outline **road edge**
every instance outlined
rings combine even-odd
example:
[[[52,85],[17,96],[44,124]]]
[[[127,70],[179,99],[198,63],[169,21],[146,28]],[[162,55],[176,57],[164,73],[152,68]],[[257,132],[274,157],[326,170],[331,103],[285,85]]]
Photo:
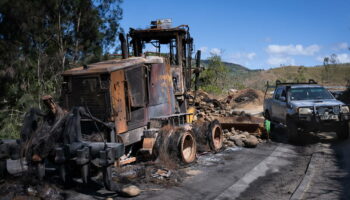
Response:
[[[308,189],[317,168],[317,164],[322,157],[323,153],[324,152],[316,152],[314,153],[313,153],[309,163],[306,169],[305,174],[302,180],[295,190],[290,198],[290,200],[302,200],[305,193]]]

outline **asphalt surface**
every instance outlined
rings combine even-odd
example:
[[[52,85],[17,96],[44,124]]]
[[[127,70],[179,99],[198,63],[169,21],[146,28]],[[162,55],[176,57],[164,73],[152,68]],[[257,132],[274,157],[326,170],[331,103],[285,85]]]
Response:
[[[159,191],[145,191],[135,199],[238,199],[322,199],[326,200],[333,199],[350,199],[350,150],[350,140],[342,141],[337,140],[335,133],[308,134],[303,136],[298,144],[288,144],[284,128],[278,128],[275,132],[271,141],[264,143],[253,149],[230,149],[215,155],[206,155],[198,159],[198,165],[191,167],[191,170],[196,170],[202,172],[197,175],[191,177],[187,179],[179,186]]]
[[[208,154],[199,156],[195,164],[181,169],[183,173],[188,174],[180,182],[174,185],[150,184],[143,182],[135,183],[143,192],[133,199],[202,199],[215,199],[219,200],[230,199],[325,199],[350,199],[350,146],[350,139],[345,141],[338,141],[334,133],[322,133],[318,135],[309,134],[301,138],[301,144],[288,144],[284,128],[277,128],[270,141],[260,144],[255,148],[230,148],[216,154]],[[117,199],[124,199],[115,193],[104,190],[97,186],[86,187],[81,185],[65,191],[66,199],[103,199],[110,197]]]
[[[192,170],[199,170],[201,173],[186,180],[180,186],[171,188],[161,191],[144,191],[137,199],[233,199],[289,199],[302,180],[311,157],[314,150],[314,146],[295,146],[284,143],[280,141],[272,141],[264,143],[253,149],[241,148],[243,149],[230,149],[215,155],[208,155],[201,157],[198,161],[200,165],[192,167]]]

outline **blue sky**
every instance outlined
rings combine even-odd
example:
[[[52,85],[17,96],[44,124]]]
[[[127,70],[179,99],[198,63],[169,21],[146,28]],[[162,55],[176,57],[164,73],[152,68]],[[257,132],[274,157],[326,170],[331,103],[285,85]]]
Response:
[[[339,62],[350,62],[350,52],[348,48],[350,44],[350,0],[244,0],[238,1],[232,0],[134,0],[125,0],[122,5],[123,11],[123,18],[120,25],[127,31],[131,28],[146,28],[153,19],[172,18],[174,26],[185,24],[190,25],[190,31],[195,43],[195,48],[203,51],[204,58],[213,53],[220,54],[225,61],[241,64],[252,69],[266,69],[288,64],[310,66],[322,64],[323,58],[333,53],[337,54]]]

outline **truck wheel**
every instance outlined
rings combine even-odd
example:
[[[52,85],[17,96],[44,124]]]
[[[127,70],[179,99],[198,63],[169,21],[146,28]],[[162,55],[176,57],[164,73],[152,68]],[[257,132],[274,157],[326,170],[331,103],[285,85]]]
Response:
[[[350,122],[346,122],[344,123],[343,123],[337,131],[336,134],[337,132],[337,136],[339,140],[344,140],[348,139],[350,131]]]
[[[270,121],[271,121],[271,118],[268,110],[267,109],[264,113],[265,120],[266,119]]]
[[[298,142],[299,137],[298,139],[299,134],[298,133],[298,129],[296,124],[293,119],[288,119],[287,121],[287,125],[288,141],[291,143],[298,143]]]

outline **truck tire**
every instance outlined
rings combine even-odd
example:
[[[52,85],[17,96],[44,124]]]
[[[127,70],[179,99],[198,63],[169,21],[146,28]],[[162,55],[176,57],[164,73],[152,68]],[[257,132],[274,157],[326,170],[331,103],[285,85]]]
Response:
[[[287,119],[287,127],[288,141],[291,143],[298,143],[299,139],[299,135],[297,126],[294,120],[290,119]]]
[[[271,118],[268,110],[265,110],[264,115],[265,119],[267,119],[267,120],[271,121]]]
[[[350,131],[350,122],[346,122],[344,123],[343,123],[337,131],[336,133],[339,140],[344,140],[348,139]]]

